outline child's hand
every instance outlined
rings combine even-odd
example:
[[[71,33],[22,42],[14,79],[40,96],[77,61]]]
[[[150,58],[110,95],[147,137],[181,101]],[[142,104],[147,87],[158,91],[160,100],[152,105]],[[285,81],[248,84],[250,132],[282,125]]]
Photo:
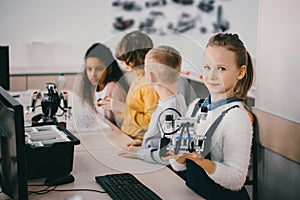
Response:
[[[132,141],[126,145],[126,147],[135,146],[141,146],[142,145],[142,141],[138,139],[136,139]]]
[[[186,154],[186,159],[188,159],[194,161],[196,163],[204,159],[205,158],[195,152],[191,152],[193,153]]]
[[[169,156],[163,157],[161,158],[164,160],[169,160],[169,162],[172,168],[176,171],[184,171],[186,168],[185,164],[186,160],[187,154],[179,154],[175,155],[174,152],[170,151],[168,152]]]
[[[140,148],[141,147],[131,146],[129,147],[127,147],[120,151],[118,155],[122,157],[129,158],[137,158],[137,153]]]
[[[111,107],[111,97],[106,96],[106,97],[103,98],[105,99],[102,99],[97,102],[97,106],[99,106],[104,109],[107,110],[112,110]]]
[[[173,151],[170,151],[168,152],[169,156],[163,157],[161,158],[164,160],[168,160],[173,159],[180,164],[183,164],[187,161],[185,160],[189,158],[191,153],[185,154],[179,154],[175,155]]]

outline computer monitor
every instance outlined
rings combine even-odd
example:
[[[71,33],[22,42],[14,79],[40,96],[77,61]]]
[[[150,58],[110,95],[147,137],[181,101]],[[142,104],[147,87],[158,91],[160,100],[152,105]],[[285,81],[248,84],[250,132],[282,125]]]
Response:
[[[27,166],[25,152],[25,144],[24,125],[23,106],[17,101],[7,92],[0,86],[0,146],[0,164],[1,184],[2,192],[8,196],[13,199],[28,199],[27,178]]]
[[[7,46],[0,46],[0,72],[1,70],[0,77],[0,86],[2,86],[5,90],[9,90],[10,88],[10,80],[9,63],[9,47]]]

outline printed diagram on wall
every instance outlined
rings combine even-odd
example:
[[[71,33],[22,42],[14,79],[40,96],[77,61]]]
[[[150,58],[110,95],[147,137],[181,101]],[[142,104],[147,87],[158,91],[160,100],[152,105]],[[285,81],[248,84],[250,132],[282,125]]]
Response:
[[[112,32],[115,33],[132,29],[141,29],[150,34],[156,34],[163,35],[167,33],[166,29],[173,30],[177,32],[186,34],[193,36],[205,35],[217,32],[224,32],[230,28],[229,20],[226,16],[226,11],[223,6],[231,0],[155,0],[114,0],[112,3]]]

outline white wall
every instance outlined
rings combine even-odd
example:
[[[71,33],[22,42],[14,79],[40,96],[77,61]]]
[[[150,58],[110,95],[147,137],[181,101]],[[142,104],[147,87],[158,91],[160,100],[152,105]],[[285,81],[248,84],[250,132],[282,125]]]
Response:
[[[111,43],[117,42],[117,36],[111,35],[112,20],[113,20],[111,4],[112,0],[50,0],[28,0],[24,1],[12,0],[0,0],[0,45],[10,45],[10,63],[12,68],[54,67],[65,67],[75,68],[83,65],[83,55],[86,49],[94,42],[107,40]],[[258,0],[232,0],[224,2],[224,15],[230,22],[230,31],[238,33],[245,43],[253,57],[256,57],[257,24],[258,8]],[[183,53],[187,61],[198,66],[202,55],[198,50],[206,43],[208,38],[195,37],[188,40],[187,38],[179,39],[176,36],[163,39],[157,37],[157,40],[177,46]],[[194,6],[197,6],[200,0],[195,0]]]
[[[300,69],[299,65],[300,61],[300,33],[299,20],[300,16],[299,12],[300,4],[299,0],[290,0],[286,1],[276,0],[262,0],[260,3],[257,53],[257,68],[256,100],[255,104],[257,108],[293,121],[299,123],[300,123],[300,91],[299,87],[300,75]]]
[[[90,0],[86,1],[82,0],[28,0],[24,1],[12,0],[0,0],[0,45],[10,45],[10,58],[12,67],[21,67],[48,66],[48,67],[55,66],[73,67],[82,64],[84,52],[91,44],[97,41],[101,41],[109,37],[110,17],[110,5],[111,1],[107,0]]]

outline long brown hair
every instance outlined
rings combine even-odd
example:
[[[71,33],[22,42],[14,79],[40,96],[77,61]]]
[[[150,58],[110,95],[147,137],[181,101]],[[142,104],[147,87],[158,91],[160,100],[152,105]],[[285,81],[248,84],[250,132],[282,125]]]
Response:
[[[237,83],[234,90],[235,92],[235,96],[242,99],[246,99],[247,94],[252,85],[254,73],[253,70],[253,66],[250,54],[249,54],[244,45],[237,34],[227,33],[218,33],[210,38],[206,47],[211,46],[218,46],[223,47],[235,53],[237,67],[239,68],[243,66],[244,65],[246,65],[246,73],[244,77],[240,80]]]
[[[84,58],[85,62],[88,58],[96,58],[100,60],[105,66],[105,70],[107,71],[106,76],[102,83],[100,82],[101,78],[100,77],[98,85],[102,84],[106,85],[107,83],[112,81],[116,82],[121,81],[121,85],[123,86],[126,91],[128,87],[128,84],[122,79],[123,75],[123,73],[118,64],[114,58],[112,53],[110,49],[108,47],[101,43],[96,43],[91,46],[88,49],[85,54]],[[95,86],[92,85],[88,78],[87,74],[86,67],[84,69],[81,86],[80,89],[82,98],[92,107],[94,106],[94,98]]]

